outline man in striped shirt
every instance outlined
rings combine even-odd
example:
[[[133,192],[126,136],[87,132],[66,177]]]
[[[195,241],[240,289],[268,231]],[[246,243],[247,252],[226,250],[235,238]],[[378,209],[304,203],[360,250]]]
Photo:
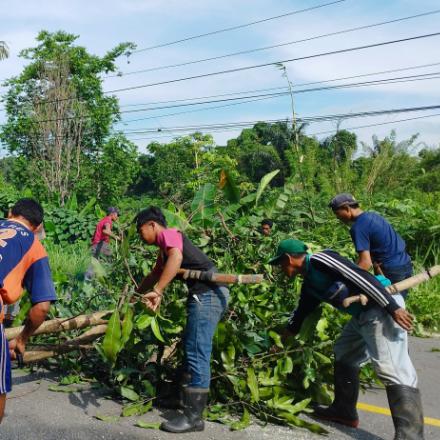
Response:
[[[420,394],[417,388],[417,375],[408,353],[408,340],[407,333],[412,327],[412,317],[405,309],[404,301],[401,295],[390,295],[376,277],[335,252],[328,250],[314,254],[307,253],[307,245],[298,240],[289,239],[281,242],[278,247],[277,254],[269,261],[273,265],[280,265],[284,274],[290,278],[300,275],[303,279],[302,287],[298,306],[290,317],[285,336],[294,335],[298,333],[305,318],[318,307],[321,302],[326,302],[350,314],[352,318],[344,328],[334,347],[335,357],[334,377],[335,395],[334,402],[328,408],[319,407],[314,411],[317,417],[341,423],[348,426],[357,427],[359,422],[356,406],[359,389],[359,369],[361,364],[370,359],[377,374],[385,385],[396,432],[396,439],[423,440],[423,415]],[[359,302],[353,303],[345,309],[342,302],[346,297],[362,293],[368,297],[368,303],[364,306]]]

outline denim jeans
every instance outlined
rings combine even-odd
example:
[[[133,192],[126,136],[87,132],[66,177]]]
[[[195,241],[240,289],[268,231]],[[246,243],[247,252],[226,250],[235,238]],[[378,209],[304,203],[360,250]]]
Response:
[[[417,387],[417,374],[408,353],[408,336],[406,331],[397,324],[384,308],[376,305],[357,316],[352,318],[344,328],[334,347],[335,360],[356,367],[370,359],[377,374],[385,385],[405,385],[411,387]],[[397,303],[404,308],[405,304],[401,295],[392,295]]]
[[[411,262],[405,265],[397,266],[393,267],[381,266],[382,272],[393,284],[403,280],[412,276],[413,274],[413,267]],[[405,300],[408,293],[408,290],[400,292],[400,293]]]
[[[213,337],[218,323],[226,310],[229,297],[229,290],[222,286],[193,296],[189,295],[187,306],[187,322],[184,340],[186,368],[192,377],[188,386],[202,388],[209,388],[210,380],[210,363]]]

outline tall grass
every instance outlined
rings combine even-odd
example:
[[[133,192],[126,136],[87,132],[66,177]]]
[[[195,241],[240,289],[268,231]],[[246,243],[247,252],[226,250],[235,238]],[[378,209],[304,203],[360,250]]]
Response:
[[[81,278],[89,265],[91,256],[90,251],[90,246],[88,242],[76,242],[72,244],[64,244],[58,245],[47,241],[44,244],[48,254],[52,273],[55,279],[61,275],[68,278]]]
[[[418,286],[417,288],[411,289],[407,301],[408,308],[415,316],[418,323],[422,325],[425,330],[436,332],[440,332],[440,275]],[[440,245],[433,241],[424,254],[417,252],[414,256],[414,263],[415,273],[421,272],[425,267],[440,264]]]

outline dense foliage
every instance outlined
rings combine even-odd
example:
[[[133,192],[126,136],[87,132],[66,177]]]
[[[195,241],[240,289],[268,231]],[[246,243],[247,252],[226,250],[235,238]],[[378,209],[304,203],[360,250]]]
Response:
[[[185,324],[185,295],[183,284],[176,282],[167,290],[159,315],[152,314],[135,301],[134,286],[151,268],[156,254],[139,241],[130,223],[138,210],[153,203],[165,210],[169,224],[183,231],[215,261],[220,271],[236,273],[265,273],[266,281],[260,285],[231,287],[230,308],[216,332],[213,356],[210,419],[229,423],[234,430],[247,426],[251,412],[261,420],[307,427],[321,433],[319,426],[306,423],[296,415],[307,410],[311,401],[328,402],[331,396],[332,344],[347,318],[326,305],[307,320],[299,336],[283,348],[279,335],[298,298],[299,282],[287,283],[265,263],[281,238],[296,237],[306,241],[313,251],[330,247],[353,259],[355,255],[347,229],[336,220],[326,205],[335,192],[352,191],[365,209],[374,209],[387,217],[406,241],[417,270],[439,262],[440,214],[440,149],[424,149],[415,154],[417,137],[398,143],[394,133],[383,139],[373,138],[372,145],[358,145],[355,133],[342,130],[322,141],[304,134],[304,127],[292,127],[286,123],[268,124],[262,121],[222,146],[216,146],[210,134],[195,133],[166,143],[151,142],[143,155],[122,134],[112,133],[112,124],[120,117],[117,98],[103,95],[99,74],[116,70],[115,59],[132,46],[122,43],[102,58],[88,54],[84,47],[75,46],[75,36],[61,32],[53,34],[42,32],[38,37],[38,46],[21,54],[30,62],[19,76],[8,81],[5,100],[8,119],[0,134],[9,154],[0,159],[0,207],[5,214],[17,198],[32,195],[44,202],[46,241],[59,300],[50,312],[52,316],[70,316],[98,310],[113,310],[105,337],[96,346],[97,350],[82,354],[82,358],[63,356],[52,362],[68,374],[63,384],[91,377],[127,403],[122,415],[137,415],[150,410],[159,382],[172,379],[182,357],[179,341]],[[81,97],[82,107],[70,107],[64,110],[88,119],[80,129],[66,122],[63,130],[80,162],[70,163],[69,173],[61,175],[61,186],[49,185],[45,148],[56,144],[51,120],[41,132],[42,103],[54,90],[68,97]],[[89,241],[95,226],[108,204],[116,204],[123,212],[116,232],[124,239],[114,245],[114,258],[95,264],[96,276],[92,283],[84,283],[83,275],[90,262]],[[416,314],[418,328],[440,329],[440,282],[435,280],[410,292],[409,307]],[[259,227],[263,218],[273,218],[275,226],[271,237],[260,236]],[[53,72],[68,72],[69,81],[56,83]],[[17,325],[27,311],[27,299],[23,299]],[[51,342],[63,336],[38,337],[37,342]],[[374,379],[369,368],[362,370],[365,382]],[[281,349],[276,354],[268,351],[274,344]],[[60,160],[59,167],[65,171],[66,163]],[[167,347],[176,347],[170,357]],[[239,420],[230,417],[239,413]]]

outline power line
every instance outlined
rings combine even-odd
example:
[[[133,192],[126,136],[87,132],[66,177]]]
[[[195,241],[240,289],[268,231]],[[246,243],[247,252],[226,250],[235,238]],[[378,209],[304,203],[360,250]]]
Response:
[[[292,118],[283,118],[281,119],[273,119],[231,122],[206,125],[200,125],[171,127],[161,127],[158,129],[151,128],[126,131],[119,130],[109,134],[123,134],[129,136],[146,133],[168,132],[172,134],[177,131],[189,131],[189,132],[209,130],[209,132],[221,132],[229,131],[236,128],[245,128],[254,126],[255,124],[264,122],[269,124],[282,123],[292,123]],[[368,111],[353,113],[321,115],[301,117],[297,117],[295,121],[309,124],[343,120],[352,118],[367,117],[414,112],[424,111],[436,109],[440,109],[440,105],[427,106],[380,110]],[[387,123],[378,123],[363,126],[346,128],[346,130],[369,127],[389,124]],[[402,121],[420,119],[427,117],[435,116],[438,114],[410,118],[400,120]],[[334,130],[315,133],[309,136],[335,132]],[[131,140],[151,139],[150,137],[135,138]],[[53,139],[63,139],[65,136],[53,136]],[[170,135],[160,136],[161,137],[170,137]],[[400,121],[392,121],[391,123]]]
[[[181,98],[181,99],[157,101],[147,103],[129,104],[121,105],[120,108],[129,107],[135,107],[162,104],[176,103],[221,97],[232,96],[254,93],[265,92],[276,90],[282,90],[286,91],[290,90],[285,86],[277,87],[258,89],[212,95],[197,97]],[[383,74],[387,73],[391,73],[409,70],[413,70],[427,67],[431,67],[440,65],[440,61],[435,63],[432,63],[412,66],[362,74],[317,81],[295,84],[294,85],[294,89],[305,86],[339,81],[348,79],[352,79]],[[140,112],[150,110],[148,107],[144,109],[137,109],[129,112]],[[120,113],[127,113],[130,111],[123,111]]]
[[[156,86],[203,78],[255,69],[259,68],[288,63],[296,61],[311,59],[326,56],[345,53],[393,44],[417,40],[427,38],[439,36],[440,32],[426,34],[410,37],[371,44],[359,46],[314,54],[305,56],[259,64],[234,68],[197,75],[173,79],[152,83],[143,84],[129,87],[111,90],[104,92],[105,93],[117,93]]]
[[[378,126],[389,125],[396,123],[429,118],[433,117],[440,116],[440,113],[436,113],[434,114],[421,116],[409,118],[402,119],[380,123],[371,124],[359,126],[343,128],[340,130],[354,130],[358,129],[369,128]],[[151,137],[152,136],[146,137],[132,138],[131,141],[147,140],[151,140],[153,141],[159,138],[170,138],[172,135],[157,135],[159,136]],[[318,136],[318,135],[335,133],[335,130],[328,130],[324,131],[312,133],[307,134],[307,136]],[[217,130],[217,132],[223,132],[230,131],[230,129],[223,130]],[[187,135],[192,133],[187,133],[180,136]]]
[[[152,116],[127,120],[122,120],[119,122],[124,124],[146,120],[179,115],[215,109],[238,105],[270,99],[288,96],[290,92],[286,90],[286,92],[249,96],[213,101],[208,101],[196,103],[189,103],[188,106],[226,101],[240,101],[223,105],[208,107],[197,109]],[[344,84],[333,86],[312,88],[294,91],[291,93],[295,94],[349,88],[382,85],[435,79],[439,79],[440,72],[435,72],[431,74],[416,75],[415,77],[400,77],[403,78],[412,78],[402,80],[398,78],[385,79],[359,83]],[[153,110],[178,107],[186,105],[182,104],[177,106],[161,107],[151,108],[147,110]],[[428,75],[437,75],[435,76],[425,77]]]
[[[150,83],[118,89],[111,90],[103,92],[105,94],[116,93],[161,85],[174,83],[218,75],[239,72],[253,69],[277,65],[297,61],[345,53],[393,44],[401,43],[426,38],[434,37],[440,35],[440,32],[437,32],[394,40],[342,49],[314,54],[295,58],[248,66],[246,66],[203,74],[180,78],[173,79],[154,83]],[[54,103],[69,100],[78,100],[78,98],[72,98],[74,97],[54,100],[43,100],[39,103]]]
[[[327,3],[321,4],[315,6],[278,15],[243,24],[221,29],[187,37],[181,39],[159,44],[135,50],[131,52],[133,54],[173,45],[192,40],[222,33],[243,28],[266,22],[282,18],[289,16],[298,14],[322,8],[328,6],[344,2],[345,0],[338,0]]]
[[[159,118],[215,109],[244,104],[252,102],[288,96],[290,91],[283,92],[244,96],[232,98],[228,98],[206,101],[193,102],[170,105],[151,107],[143,109],[129,110],[122,111],[119,113],[129,113],[145,111],[152,111],[180,107],[184,107],[209,104],[223,102],[230,102],[227,104],[180,112],[171,113],[163,115],[158,115],[134,119],[117,121],[124,124],[140,121]],[[361,87],[380,85],[436,79],[440,78],[440,72],[432,72],[430,73],[380,79],[369,81],[336,85],[295,90],[291,93],[297,94],[339,89]],[[68,117],[38,120],[32,122],[36,124],[69,120],[83,120],[91,118],[91,116],[72,116]]]
[[[415,120],[428,118],[438,116],[440,116],[440,113],[434,113],[436,114],[427,115],[416,117],[408,118],[397,120],[380,123],[371,124],[353,127],[342,128],[341,130],[353,130],[373,127],[392,124],[397,123]],[[323,134],[335,133],[335,130],[326,130],[328,131],[323,131],[309,134],[309,136],[317,136]]]
[[[107,78],[120,77],[139,74],[185,66],[232,57],[235,56],[253,53],[300,43],[343,34],[372,28],[409,20],[432,15],[440,13],[440,9],[432,11],[390,20],[372,24],[355,27],[329,33],[322,34],[310,37],[292,41],[253,49],[239,51],[227,54],[180,63],[172,64],[133,71],[125,72],[121,72],[117,74],[104,76],[103,78]]]
[[[340,114],[321,115],[296,118],[297,122],[305,123],[318,122],[325,122],[335,120],[349,119],[361,117],[367,117],[401,113],[434,110],[440,109],[440,105],[431,105],[427,106],[410,107],[382,110],[378,110]],[[201,130],[208,129],[206,130],[221,128],[248,127],[260,122],[274,123],[281,122],[291,122],[291,118],[285,118],[283,119],[276,119],[261,121],[262,120],[230,122],[216,124],[198,125],[167,127],[163,127],[158,130],[154,128],[136,129],[122,132],[125,134],[131,134],[154,133],[158,131],[162,132],[171,131]]]

